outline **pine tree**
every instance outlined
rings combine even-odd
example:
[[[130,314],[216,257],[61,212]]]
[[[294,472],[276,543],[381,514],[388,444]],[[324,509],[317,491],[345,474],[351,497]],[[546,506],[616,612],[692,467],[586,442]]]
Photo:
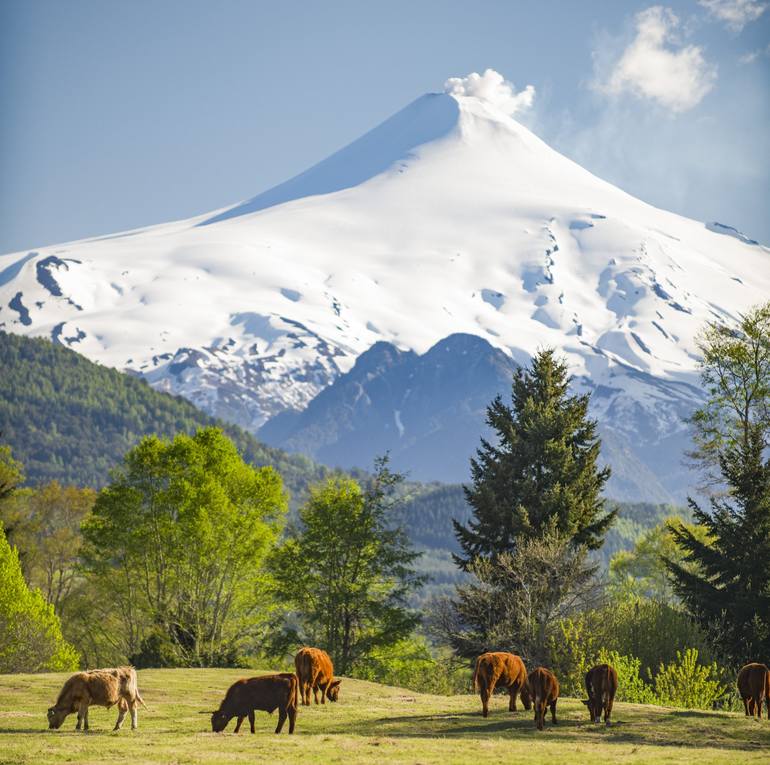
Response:
[[[770,460],[767,449],[770,444],[770,303],[750,311],[736,328],[710,324],[698,342],[703,353],[702,376],[708,392],[707,404],[694,415],[696,456],[707,470],[716,465],[722,480],[721,491],[710,498],[711,512],[706,512],[691,498],[690,503],[696,524],[708,533],[705,541],[684,527],[670,527],[689,567],[666,560],[676,591],[691,614],[726,658],[737,664],[749,661],[765,661],[770,652]]]
[[[471,463],[472,485],[465,487],[466,499],[473,509],[473,516],[467,527],[454,520],[455,533],[465,555],[454,557],[459,566],[465,570],[476,556],[492,557],[505,552],[514,552],[519,541],[556,533],[590,549],[598,549],[617,512],[605,512],[601,491],[610,475],[610,467],[598,468],[600,441],[596,434],[596,421],[587,418],[589,395],[568,395],[570,380],[565,362],[556,357],[554,350],[546,348],[535,356],[529,369],[519,369],[514,375],[510,408],[498,396],[487,409],[487,422],[497,435],[497,445],[484,440]]]

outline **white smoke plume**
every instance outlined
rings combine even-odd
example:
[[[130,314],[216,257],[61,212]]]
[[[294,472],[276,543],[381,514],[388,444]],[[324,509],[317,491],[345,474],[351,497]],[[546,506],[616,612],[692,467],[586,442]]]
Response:
[[[511,116],[530,108],[534,101],[535,89],[532,85],[528,85],[521,91],[517,92],[513,84],[505,79],[500,73],[492,69],[486,69],[483,74],[473,72],[464,77],[452,77],[446,81],[444,87],[445,93],[457,97],[470,96],[486,101],[498,109]]]

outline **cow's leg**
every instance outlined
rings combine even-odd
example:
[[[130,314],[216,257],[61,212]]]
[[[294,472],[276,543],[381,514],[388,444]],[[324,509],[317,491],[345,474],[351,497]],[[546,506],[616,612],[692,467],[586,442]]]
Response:
[[[543,730],[544,725],[543,722],[545,710],[545,703],[538,700],[535,703],[535,718],[536,726],[538,730]]]
[[[609,696],[605,708],[604,721],[606,725],[610,725],[610,721],[613,705],[614,699]]]
[[[756,716],[755,715],[755,705],[754,701],[753,696],[748,698],[748,703],[749,715],[752,717]]]
[[[237,722],[234,731],[234,733],[238,734],[245,717],[246,716],[238,716],[237,718]]]
[[[489,713],[488,706],[490,695],[491,695],[487,686],[482,682],[480,692],[480,696],[482,704],[482,714],[484,718],[487,718]]]
[[[76,731],[77,731],[81,730],[82,724],[82,718],[80,709],[79,708],[77,714],[77,718]]]
[[[118,715],[113,731],[119,731],[123,723],[127,710],[127,706],[125,700],[121,699],[118,705]]]
[[[330,684],[331,680],[330,680],[323,684],[320,685],[321,697],[321,704],[325,706],[325,702],[328,688]]]
[[[763,696],[761,694],[757,700],[756,705],[758,719],[761,720],[762,718],[762,708],[764,700]]]
[[[513,683],[509,688],[509,712],[517,712],[516,699],[518,692],[518,683]]]
[[[131,716],[131,729],[135,731],[138,727],[138,705],[139,703],[137,699],[135,699],[129,704],[129,708]]]
[[[87,702],[82,702],[80,707],[81,713],[83,720],[83,730],[88,732],[89,728],[88,715],[88,711],[89,707]]]
[[[248,717],[250,726],[250,730],[251,734],[255,734],[255,714],[254,710],[252,710],[248,713]]]
[[[550,704],[550,708],[552,717],[552,721],[555,726],[557,723],[556,712],[556,708],[557,700],[553,700]],[[543,709],[543,715],[545,715],[545,709]]]
[[[748,702],[747,698],[743,697],[742,700],[744,705],[745,715],[745,716],[749,716],[749,713]]]
[[[289,735],[294,733],[296,717],[297,717],[297,709],[295,706],[291,706],[288,710],[289,724]]]
[[[282,728],[287,717],[287,713],[285,708],[279,708],[279,717],[277,726],[275,732],[277,734],[281,733]]]

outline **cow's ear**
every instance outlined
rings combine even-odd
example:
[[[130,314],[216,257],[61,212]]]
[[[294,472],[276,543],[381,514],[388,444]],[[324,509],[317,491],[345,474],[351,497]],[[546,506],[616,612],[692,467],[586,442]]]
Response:
[[[584,705],[589,706],[590,702],[590,700],[581,700]]]
[[[330,683],[330,687],[335,688],[333,687],[337,687],[341,684],[342,680],[340,679],[336,679],[338,680],[334,680]]]

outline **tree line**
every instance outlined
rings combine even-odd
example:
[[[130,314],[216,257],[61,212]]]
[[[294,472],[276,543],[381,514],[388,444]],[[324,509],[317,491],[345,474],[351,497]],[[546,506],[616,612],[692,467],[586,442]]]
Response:
[[[444,692],[466,685],[468,660],[487,650],[514,650],[528,661],[555,667],[568,692],[577,690],[584,668],[603,657],[618,667],[627,700],[704,705],[725,703],[728,674],[742,663],[770,658],[770,304],[751,310],[734,325],[709,324],[699,338],[706,403],[692,416],[693,458],[709,491],[708,509],[691,499],[690,518],[670,517],[640,537],[634,549],[613,554],[607,574],[600,573],[599,554],[617,518],[617,508],[602,497],[610,468],[601,465],[596,423],[588,416],[589,396],[571,394],[567,364],[551,349],[544,349],[514,375],[510,402],[494,399],[486,414],[496,438],[480,443],[464,493],[471,512],[455,521],[456,564],[462,575],[450,594],[432,599],[418,615],[409,601],[425,580],[417,573],[418,555],[402,528],[407,485],[383,457],[369,474],[356,477],[330,472],[312,486],[295,515],[289,517],[286,487],[278,470],[250,465],[223,431],[211,426],[170,439],[146,436],[126,454],[100,493],[51,482],[36,489],[23,488],[23,468],[5,448],[0,453],[0,581],[28,591],[29,620],[47,638],[51,656],[25,654],[6,601],[0,602],[0,669],[7,671],[130,661],[139,666],[223,666],[258,660],[280,661],[301,643],[320,645],[330,653],[341,673]],[[436,508],[426,503],[425,532]]]

